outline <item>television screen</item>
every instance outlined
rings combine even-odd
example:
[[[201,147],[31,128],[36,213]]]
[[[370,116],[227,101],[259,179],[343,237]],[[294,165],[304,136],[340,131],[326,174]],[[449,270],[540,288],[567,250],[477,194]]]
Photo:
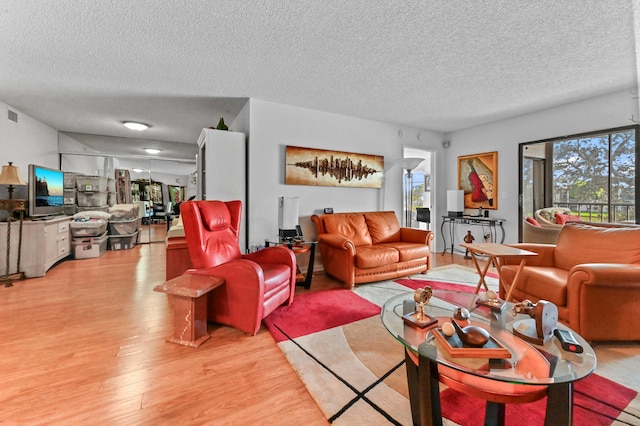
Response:
[[[36,165],[29,165],[29,216],[44,216],[60,214],[64,212],[64,173],[59,170]]]

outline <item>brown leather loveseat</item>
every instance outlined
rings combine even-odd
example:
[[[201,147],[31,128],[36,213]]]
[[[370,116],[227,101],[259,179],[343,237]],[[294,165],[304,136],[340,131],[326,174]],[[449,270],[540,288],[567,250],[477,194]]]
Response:
[[[535,252],[539,255],[529,257],[513,292],[513,298],[520,301],[526,299],[536,302],[541,299],[550,301],[557,305],[559,312],[559,319],[585,338],[592,341],[623,341],[640,340],[640,227],[608,226],[575,222],[565,224],[560,232],[556,245],[520,243],[512,246]],[[508,287],[513,282],[519,261],[506,259],[500,271],[501,278]]]
[[[315,225],[318,233],[317,237],[323,266],[326,273],[344,282],[350,290],[356,284],[396,278],[413,274],[426,272],[429,268],[430,246],[433,236],[431,231],[400,227],[397,217],[393,211],[378,212],[344,213],[313,215],[311,219]]]

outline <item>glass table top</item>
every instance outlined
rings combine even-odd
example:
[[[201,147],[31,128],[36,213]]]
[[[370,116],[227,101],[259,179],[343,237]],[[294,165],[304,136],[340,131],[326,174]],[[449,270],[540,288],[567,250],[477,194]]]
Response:
[[[592,347],[577,333],[572,332],[577,341],[585,350],[580,354],[563,351],[556,337],[552,337],[543,345],[535,345],[515,336],[512,330],[515,321],[531,318],[526,314],[512,315],[513,303],[506,303],[502,313],[476,304],[479,295],[454,291],[434,290],[431,298],[424,309],[425,314],[438,320],[438,324],[431,327],[420,328],[409,325],[403,318],[404,314],[415,310],[414,292],[408,292],[389,299],[382,307],[381,316],[384,325],[395,338],[409,350],[427,357],[440,364],[468,374],[505,382],[536,385],[573,382],[587,376],[596,369],[596,356]],[[450,322],[454,312],[458,307],[466,308],[470,313],[469,324],[482,327],[488,331],[492,339],[508,351],[504,358],[494,359],[483,356],[473,357],[466,354],[461,356],[459,350],[455,353],[444,346],[446,342],[434,333],[440,333],[442,323]],[[571,330],[559,322],[557,328]]]

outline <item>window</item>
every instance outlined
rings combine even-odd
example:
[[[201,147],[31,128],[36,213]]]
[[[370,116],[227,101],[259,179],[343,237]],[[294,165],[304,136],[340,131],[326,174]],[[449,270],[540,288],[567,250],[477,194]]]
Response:
[[[521,171],[520,175],[522,203],[520,207],[522,218],[532,215],[535,210],[549,206],[568,207],[583,220],[592,222],[633,223],[639,222],[635,206],[638,198],[638,179],[635,166],[639,155],[636,145],[640,126],[629,127],[521,144]]]

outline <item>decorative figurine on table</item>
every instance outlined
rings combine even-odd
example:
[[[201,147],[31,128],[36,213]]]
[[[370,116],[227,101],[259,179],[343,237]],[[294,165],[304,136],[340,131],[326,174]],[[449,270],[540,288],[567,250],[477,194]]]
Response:
[[[558,314],[557,306],[553,303],[545,300],[540,300],[535,304],[529,300],[524,300],[515,304],[512,309],[513,315],[526,314],[532,318],[519,320],[513,323],[513,334],[525,340],[535,344],[541,345],[547,342],[553,335],[554,330],[557,326]]]
[[[464,242],[470,244],[471,242],[472,244],[475,239],[470,230],[468,230],[467,233],[464,238]],[[467,248],[465,252],[464,258],[466,259],[470,259],[471,258],[469,254],[469,249]]]
[[[496,292],[492,290],[487,290],[486,292],[481,294],[476,301],[476,304],[488,307],[492,310],[498,312],[502,312],[505,306],[505,302],[499,298]]]
[[[425,307],[428,303],[432,295],[432,290],[430,286],[424,286],[426,287],[416,289],[414,293],[414,300],[416,303],[416,311],[407,314],[403,316],[403,319],[408,325],[421,328],[427,327],[438,323],[436,318],[432,318],[425,313]]]

